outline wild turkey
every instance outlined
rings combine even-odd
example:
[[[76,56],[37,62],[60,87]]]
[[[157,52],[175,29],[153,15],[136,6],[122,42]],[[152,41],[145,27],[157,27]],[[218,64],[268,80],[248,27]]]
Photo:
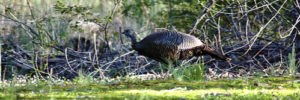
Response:
[[[147,36],[142,40],[139,42],[136,41],[136,33],[131,29],[127,29],[121,34],[124,34],[131,39],[132,45],[131,45],[134,50],[138,51],[139,54],[143,55],[156,60],[163,63],[168,64],[176,60],[181,60],[193,57],[194,56],[199,56],[207,54],[215,58],[229,62],[232,59],[228,58],[227,58],[223,55],[219,53],[209,46],[202,42],[197,38],[191,35],[173,31],[169,31],[155,32]]]

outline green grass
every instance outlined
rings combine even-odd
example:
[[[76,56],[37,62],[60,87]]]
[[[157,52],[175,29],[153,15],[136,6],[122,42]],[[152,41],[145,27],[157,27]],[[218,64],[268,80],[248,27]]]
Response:
[[[196,64],[186,65],[180,68],[176,69],[173,68],[171,71],[172,75],[172,78],[179,81],[185,80],[188,81],[200,81],[204,80],[205,68],[204,63],[199,64],[195,63]]]
[[[104,83],[100,81],[94,80],[88,83],[81,84],[81,83],[62,80],[56,82],[43,80],[36,81],[38,80],[27,79],[27,82],[21,80],[23,79],[16,79],[11,82],[5,82],[9,84],[1,83],[0,94],[0,99],[13,99],[11,98],[24,99],[42,98],[47,99],[72,99],[76,98],[107,99],[166,99],[212,99],[279,99],[290,99],[297,100],[300,96],[300,82],[299,84],[300,76],[287,76],[285,77],[271,77],[261,78],[237,79],[226,79],[209,81],[197,82],[178,81],[172,80],[154,80],[150,81],[128,82],[124,81],[118,82],[108,82]]]
[[[298,67],[297,68],[298,65],[296,63],[296,59],[295,48],[295,44],[293,44],[292,53],[288,54],[288,64],[289,62],[287,69],[288,67],[288,73],[291,75],[295,75],[297,71]]]
[[[58,98],[62,99],[62,98],[66,99],[81,98],[85,98],[118,99],[182,99],[180,98],[187,99],[253,99],[287,99],[291,99],[295,100],[300,97],[299,96],[299,90],[259,90],[261,89],[255,90],[222,90],[218,89],[200,90],[178,90],[174,91],[170,90],[152,90],[147,89],[143,90],[121,90],[102,92],[88,92],[90,91],[82,92],[68,92],[66,91],[62,92],[40,93],[30,93],[32,94],[21,93],[16,96],[18,98],[24,98],[28,99],[37,98],[54,98],[58,99]]]

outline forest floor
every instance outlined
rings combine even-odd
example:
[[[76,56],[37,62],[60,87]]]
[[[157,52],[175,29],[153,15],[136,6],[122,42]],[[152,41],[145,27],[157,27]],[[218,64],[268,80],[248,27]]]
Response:
[[[138,79],[120,79],[117,81],[113,81],[107,82],[94,80],[87,77],[77,78],[72,81],[60,80],[40,80],[21,78],[15,78],[11,81],[2,81],[0,89],[0,99],[70,99],[109,99],[113,100],[118,99],[125,99],[134,100],[139,99],[143,100],[154,99],[183,99],[181,100],[190,99],[249,99],[253,100],[260,99],[279,99],[298,100],[300,97],[300,76],[294,76],[270,77],[252,77],[233,79],[221,79],[206,81],[176,81],[171,79],[161,80],[154,80],[142,81]]]

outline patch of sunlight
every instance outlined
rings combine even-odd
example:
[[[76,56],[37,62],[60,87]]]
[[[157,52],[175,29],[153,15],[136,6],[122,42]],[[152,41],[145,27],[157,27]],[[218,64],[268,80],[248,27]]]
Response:
[[[299,97],[300,95],[300,90],[298,89],[288,89],[284,90],[272,89],[256,89],[252,90],[244,89],[227,89],[229,90],[219,89],[215,88],[216,89],[191,90],[124,90],[114,91],[110,92],[113,94],[134,95],[145,95],[155,97],[169,97],[176,98],[193,99],[210,97],[214,98],[215,97],[219,97],[230,98],[235,97],[240,98],[245,98],[249,97],[251,98],[256,96],[258,97],[262,97],[267,96],[271,98],[280,98],[286,96],[290,96],[294,95],[295,97]]]

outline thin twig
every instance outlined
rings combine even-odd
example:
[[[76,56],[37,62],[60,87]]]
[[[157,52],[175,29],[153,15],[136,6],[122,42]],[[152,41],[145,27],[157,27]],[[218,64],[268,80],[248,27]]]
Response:
[[[258,10],[264,8],[264,7],[272,5],[281,0],[277,0],[275,1],[274,1],[268,4],[263,5],[258,7],[256,6],[255,8],[244,11],[234,13],[232,14],[237,14],[250,13],[250,12]],[[226,12],[222,11],[210,10],[213,12],[217,12],[221,14],[226,14],[230,15],[233,13],[229,12]],[[257,5],[256,3],[255,5]]]
[[[250,44],[248,49],[243,55],[247,54],[251,49],[253,45],[256,41],[256,40],[262,32],[267,26],[268,24],[269,26],[269,24],[279,13],[283,6],[283,4],[284,6],[287,0],[284,1],[284,2],[275,14],[276,15],[272,16],[272,18],[262,27],[261,27],[259,31],[250,41],[252,41],[252,43]]]
[[[232,20],[234,32],[237,38],[240,39],[240,33],[238,32],[238,28],[234,19],[234,18],[233,14],[232,14],[231,15],[231,22]],[[232,10],[231,8],[231,13],[234,13],[233,12],[233,8]]]
[[[195,31],[197,26],[199,23],[204,17],[204,15],[210,11],[212,7],[216,2],[215,0],[208,0],[211,2],[208,2],[207,7],[204,8],[203,12],[199,14],[196,20],[191,26],[187,33],[191,34]]]
[[[274,41],[272,41],[268,43],[256,53],[253,57],[254,58],[259,54],[261,54],[259,53],[263,50],[273,42]]]
[[[68,56],[67,52],[69,51],[66,49],[65,50],[65,57],[67,64],[71,70],[77,74],[78,74],[72,67],[69,62]]]
[[[220,25],[220,16],[218,19],[218,29],[217,27],[218,31],[218,40],[217,38],[218,49],[219,47],[222,53],[223,55],[224,53],[222,46],[221,36]]]
[[[119,57],[114,58],[113,60],[109,62],[104,64],[103,66],[106,66],[107,65],[106,69],[105,70],[105,71],[118,59],[129,54],[133,53],[135,51],[133,50],[124,54]]]

